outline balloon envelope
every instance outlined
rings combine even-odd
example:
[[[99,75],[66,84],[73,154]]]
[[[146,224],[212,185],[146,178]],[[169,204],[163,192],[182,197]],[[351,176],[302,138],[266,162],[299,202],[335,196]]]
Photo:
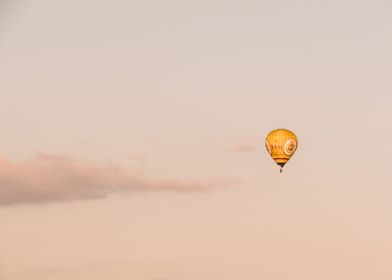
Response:
[[[298,144],[298,140],[296,135],[292,131],[285,129],[277,129],[272,131],[267,135],[265,143],[267,151],[275,162],[281,167],[280,171],[281,173],[284,166],[290,159],[294,154],[297,148]]]

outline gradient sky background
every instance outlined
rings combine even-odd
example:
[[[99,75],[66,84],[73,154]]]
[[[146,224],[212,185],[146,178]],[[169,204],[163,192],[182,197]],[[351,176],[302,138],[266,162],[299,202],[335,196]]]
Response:
[[[233,1],[211,0],[188,1],[62,0],[11,1],[1,0],[0,9],[0,280],[105,280],[109,279],[162,280],[269,280],[392,279],[392,198],[390,169],[392,129],[392,4],[388,1],[335,0],[327,1]],[[281,175],[264,148],[264,136],[278,126],[296,131],[300,141],[297,153]]]

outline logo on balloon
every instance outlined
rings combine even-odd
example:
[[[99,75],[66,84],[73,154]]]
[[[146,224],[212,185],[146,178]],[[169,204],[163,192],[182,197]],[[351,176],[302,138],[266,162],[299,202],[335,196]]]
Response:
[[[293,155],[296,150],[297,146],[297,143],[295,139],[291,139],[287,140],[284,146],[284,153],[289,156]]]

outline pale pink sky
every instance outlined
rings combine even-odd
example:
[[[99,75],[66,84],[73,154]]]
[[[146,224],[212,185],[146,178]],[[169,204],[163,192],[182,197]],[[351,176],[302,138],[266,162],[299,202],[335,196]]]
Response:
[[[12,1],[2,0],[0,8],[0,280],[105,280],[109,279],[162,280],[331,280],[391,280],[392,273],[391,175],[390,171],[392,120],[392,5],[387,1],[221,1],[124,1],[62,0]],[[298,133],[299,150],[281,176],[264,149],[264,136],[276,127],[288,128]]]

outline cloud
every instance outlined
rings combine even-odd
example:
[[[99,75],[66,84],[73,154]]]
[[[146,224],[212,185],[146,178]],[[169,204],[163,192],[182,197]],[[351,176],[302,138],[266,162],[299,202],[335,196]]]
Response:
[[[81,164],[67,157],[55,155],[41,154],[31,160],[21,163],[16,163],[4,158],[0,158],[0,206],[18,204],[24,204],[39,203],[55,201],[65,201],[85,199],[93,199],[104,198],[112,193],[136,191],[176,191],[180,192],[201,191],[207,190],[212,188],[225,185],[230,182],[203,183],[191,182],[184,182],[176,180],[147,180],[140,175],[116,166],[103,166],[96,164]]]

